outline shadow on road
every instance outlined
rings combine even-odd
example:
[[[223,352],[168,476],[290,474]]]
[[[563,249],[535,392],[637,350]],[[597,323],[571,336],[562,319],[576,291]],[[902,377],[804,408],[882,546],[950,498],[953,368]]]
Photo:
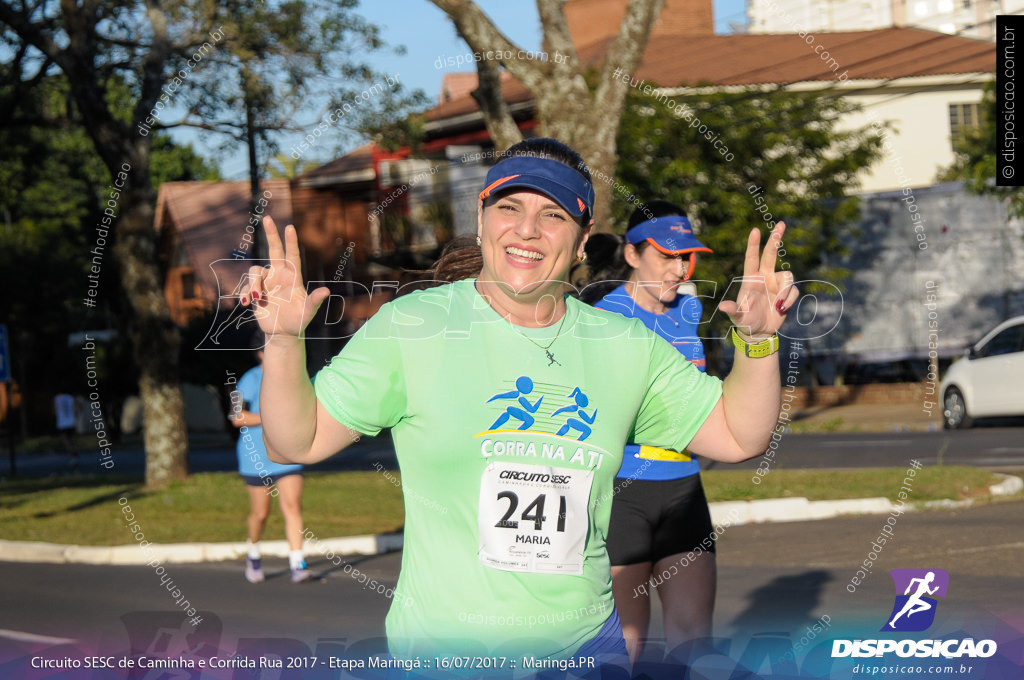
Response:
[[[778,577],[753,591],[745,608],[735,616],[731,623],[735,630],[735,635],[744,637],[765,631],[776,630],[787,633],[798,631],[816,621],[818,617],[812,614],[820,604],[825,586],[833,577],[825,570],[811,570],[795,575]]]

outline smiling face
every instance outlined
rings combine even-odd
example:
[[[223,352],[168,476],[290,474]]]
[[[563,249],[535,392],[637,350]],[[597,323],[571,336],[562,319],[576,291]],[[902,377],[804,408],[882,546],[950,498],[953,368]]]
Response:
[[[630,282],[637,285],[631,287],[631,294],[641,307],[654,313],[664,313],[666,307],[676,299],[678,286],[684,281],[689,267],[689,258],[691,254],[671,255],[663,253],[649,244],[639,250],[633,244],[627,244],[624,251],[625,259],[632,269]],[[691,256],[697,258],[696,252]]]
[[[561,300],[567,275],[574,261],[583,254],[583,247],[589,234],[592,222],[583,230],[575,219],[547,195],[531,190],[511,190],[489,201],[486,207],[480,202],[478,225],[484,265],[478,280],[478,289],[484,294],[497,297],[496,301],[503,307],[501,299],[516,305],[535,304],[546,296],[553,296],[552,300]]]

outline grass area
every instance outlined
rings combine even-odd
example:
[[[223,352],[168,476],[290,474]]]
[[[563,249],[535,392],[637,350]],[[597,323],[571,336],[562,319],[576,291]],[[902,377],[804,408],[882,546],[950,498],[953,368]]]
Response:
[[[175,482],[160,490],[145,489],[141,479],[121,476],[68,477],[53,479],[7,481],[0,484],[0,539],[88,545],[120,545],[132,542],[117,499],[125,497],[148,540],[156,543],[245,541],[249,498],[238,474],[225,473],[192,474],[186,482]],[[304,524],[320,537],[343,536],[397,531],[403,525],[403,505],[400,490],[377,472],[306,473],[303,494]],[[284,522],[275,499],[265,533],[268,539],[284,539]]]
[[[847,425],[843,417],[837,416],[820,422],[806,422],[796,421],[789,424],[790,430],[795,433],[810,433],[856,432],[860,430],[859,426],[855,425]]]
[[[702,472],[703,482],[709,502],[794,497],[805,497],[811,500],[882,497],[896,500],[906,478],[906,468],[865,468],[852,470],[770,470],[761,480],[761,484],[752,484],[751,479],[754,474],[751,470],[718,470]],[[907,500],[911,502],[942,499],[959,500],[988,496],[987,487],[1000,479],[986,470],[965,466],[926,466],[916,471]]]
[[[132,542],[117,499],[125,497],[148,540],[156,543],[244,541],[248,500],[242,481],[233,473],[193,474],[188,480],[157,490],[144,489],[141,479],[123,476],[88,476],[6,481],[0,484],[0,539],[90,545],[120,545]],[[307,473],[303,498],[305,525],[321,537],[343,536],[389,532],[399,529],[404,521],[401,491],[378,472]],[[868,497],[896,498],[905,477],[905,468],[842,470],[771,470],[758,486],[751,482],[752,471],[729,470],[702,473],[709,501],[743,500],[804,496],[813,500]],[[996,478],[989,472],[971,467],[931,467],[921,469],[913,479],[912,501],[983,497]],[[266,535],[272,539],[283,538],[283,520],[274,502]]]

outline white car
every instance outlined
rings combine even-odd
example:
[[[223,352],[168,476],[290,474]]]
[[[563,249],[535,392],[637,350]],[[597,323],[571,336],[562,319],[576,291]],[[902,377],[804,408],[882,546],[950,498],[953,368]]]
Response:
[[[951,365],[940,385],[943,409],[943,424],[946,429],[970,428],[977,417],[1024,416],[1024,315],[1005,321],[986,334],[966,352],[964,357]]]

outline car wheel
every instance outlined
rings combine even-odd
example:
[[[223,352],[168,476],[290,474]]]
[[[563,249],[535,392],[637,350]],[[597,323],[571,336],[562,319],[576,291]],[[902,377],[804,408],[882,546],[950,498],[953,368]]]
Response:
[[[943,404],[944,408],[943,415],[943,423],[944,429],[964,429],[972,427],[974,423],[974,419],[967,414],[966,403],[959,389],[955,387],[949,387],[945,393]]]

